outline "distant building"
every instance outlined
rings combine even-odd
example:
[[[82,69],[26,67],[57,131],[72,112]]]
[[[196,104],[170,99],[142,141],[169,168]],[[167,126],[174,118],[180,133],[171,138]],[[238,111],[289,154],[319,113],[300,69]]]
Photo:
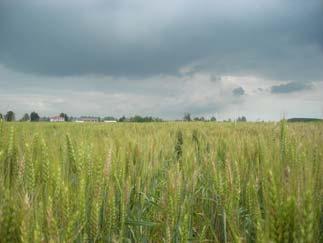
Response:
[[[65,121],[64,117],[56,116],[54,117],[50,117],[49,120],[51,122],[64,122]]]
[[[114,120],[106,120],[103,122],[108,123],[116,123],[118,121]]]
[[[98,122],[100,121],[100,117],[83,116],[79,118],[78,121],[79,122]]]

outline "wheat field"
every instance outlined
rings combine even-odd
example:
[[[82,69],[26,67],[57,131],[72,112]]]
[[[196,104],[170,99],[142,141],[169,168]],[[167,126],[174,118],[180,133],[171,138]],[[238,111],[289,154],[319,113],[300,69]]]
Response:
[[[323,191],[322,187],[323,169],[323,123],[287,123],[283,121],[278,123],[167,122],[142,124],[130,123],[105,124],[45,123],[0,123],[0,242],[213,242],[323,242]]]

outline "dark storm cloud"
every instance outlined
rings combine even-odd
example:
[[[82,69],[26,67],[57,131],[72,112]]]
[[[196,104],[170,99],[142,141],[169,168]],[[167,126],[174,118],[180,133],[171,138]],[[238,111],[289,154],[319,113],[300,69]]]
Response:
[[[232,92],[234,96],[239,96],[237,97],[242,96],[245,94],[245,90],[241,87],[240,87],[233,89],[233,91]]]
[[[214,71],[219,75],[249,74],[263,76],[281,80],[294,80],[300,82],[323,80],[323,32],[321,28],[323,21],[323,12],[321,0],[303,1],[299,0],[271,1],[264,0],[204,1],[198,3],[192,0],[180,1],[164,1],[154,2],[142,0],[136,2],[125,0],[118,1],[86,0],[56,1],[32,0],[28,1],[8,0],[0,0],[0,63],[17,71],[52,76],[88,75],[90,74],[132,78],[160,75],[177,75],[180,68],[192,65],[194,70]]]
[[[276,85],[271,87],[271,93],[288,93],[300,91],[307,90],[312,88],[312,86],[311,84],[307,84],[294,82],[290,82],[286,84]]]

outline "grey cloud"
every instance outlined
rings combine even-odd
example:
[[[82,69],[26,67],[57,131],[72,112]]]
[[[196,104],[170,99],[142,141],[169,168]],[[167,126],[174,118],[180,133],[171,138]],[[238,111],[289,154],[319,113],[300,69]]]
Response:
[[[81,77],[44,77],[26,74],[18,74],[0,66],[0,83],[0,111],[4,112],[9,109],[16,111],[19,116],[32,110],[36,110],[42,115],[53,115],[59,112],[63,111],[71,115],[112,115],[116,116],[140,114],[141,115],[151,115],[166,118],[180,118],[184,112],[189,111],[195,115],[202,115],[213,114],[227,109],[228,105],[233,103],[234,99],[230,94],[232,90],[231,86],[225,88],[222,83],[215,83],[209,80],[209,74],[198,75],[194,74],[192,78],[188,79],[184,77],[162,76],[158,76],[141,80],[140,82],[121,78],[116,82],[113,78],[89,76]],[[21,84],[18,88],[13,83],[17,82]],[[15,82],[7,82],[9,80],[13,80]]]
[[[179,69],[186,66],[199,67],[194,70],[215,71],[218,75],[253,74],[283,80],[297,80],[306,82],[307,78],[314,81],[323,79],[323,35],[321,29],[323,22],[323,9],[320,0],[304,1],[299,0],[273,1],[237,0],[228,2],[208,0],[198,4],[194,0],[165,1],[153,2],[141,0],[131,5],[129,0],[114,1],[88,0],[74,1],[48,1],[32,0],[24,2],[16,0],[1,0],[0,5],[0,63],[19,71],[51,76],[77,76],[86,74],[107,75],[116,77],[139,78],[160,75],[179,75]]]
[[[245,94],[245,90],[241,87],[239,87],[234,89],[233,89],[232,93],[234,94],[232,95],[239,97],[239,96],[243,96]]]
[[[119,78],[117,82],[112,78],[104,77],[40,77],[32,75],[12,73],[0,68],[0,112],[4,113],[10,109],[14,110],[19,118],[25,113],[35,110],[42,116],[48,116],[63,112],[73,116],[84,115],[98,115],[102,116],[111,115],[119,117],[123,115],[129,116],[134,114],[158,116],[167,119],[176,119],[181,118],[184,112],[191,112],[193,116],[206,116],[214,115],[220,120],[246,115],[248,120],[265,119],[281,119],[280,114],[288,114],[288,116],[320,117],[321,113],[323,90],[323,82],[313,83],[313,89],[306,92],[284,95],[274,95],[269,92],[250,92],[241,99],[231,94],[232,90],[241,83],[242,77],[222,77],[222,82],[211,82],[209,73],[200,74],[194,74],[192,78],[165,76],[155,77],[137,81]],[[246,81],[242,84],[245,89],[252,90],[262,87],[270,87],[276,83],[272,81],[266,81],[256,78],[251,83]],[[14,82],[18,82],[24,85],[15,88]],[[86,81],[91,81],[91,85]]]
[[[220,82],[222,80],[221,77],[222,76],[218,76],[213,74],[211,75],[210,76],[210,80],[213,82]]]
[[[289,83],[277,85],[271,87],[271,93],[289,93],[306,90],[313,88],[311,84],[307,84],[294,82],[289,82]]]
[[[165,118],[178,118],[188,110],[195,116],[218,113],[230,118],[239,115],[249,115],[280,118],[278,113],[292,110],[295,115],[318,115],[322,104],[323,66],[323,9],[321,0],[234,0],[230,1],[210,0],[199,1],[189,0],[139,1],[125,0],[0,0],[0,108],[2,112],[9,108],[22,113],[35,109],[45,116],[62,111],[76,115],[128,115],[135,114],[161,116]],[[305,90],[309,91],[285,96],[271,94]],[[281,104],[278,112],[276,104]]]

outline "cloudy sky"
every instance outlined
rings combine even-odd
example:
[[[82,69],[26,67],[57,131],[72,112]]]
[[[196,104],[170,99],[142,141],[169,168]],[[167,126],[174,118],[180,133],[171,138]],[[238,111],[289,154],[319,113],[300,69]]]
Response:
[[[137,0],[0,0],[0,113],[12,109],[20,116],[26,112],[36,111],[44,117],[63,112],[73,115],[127,116],[136,114],[157,116],[167,119],[181,118],[186,111],[195,116],[215,116],[219,119],[235,118],[243,114],[252,120],[278,120],[284,115],[288,117],[323,117],[323,0],[200,0],[165,0],[159,1]]]

